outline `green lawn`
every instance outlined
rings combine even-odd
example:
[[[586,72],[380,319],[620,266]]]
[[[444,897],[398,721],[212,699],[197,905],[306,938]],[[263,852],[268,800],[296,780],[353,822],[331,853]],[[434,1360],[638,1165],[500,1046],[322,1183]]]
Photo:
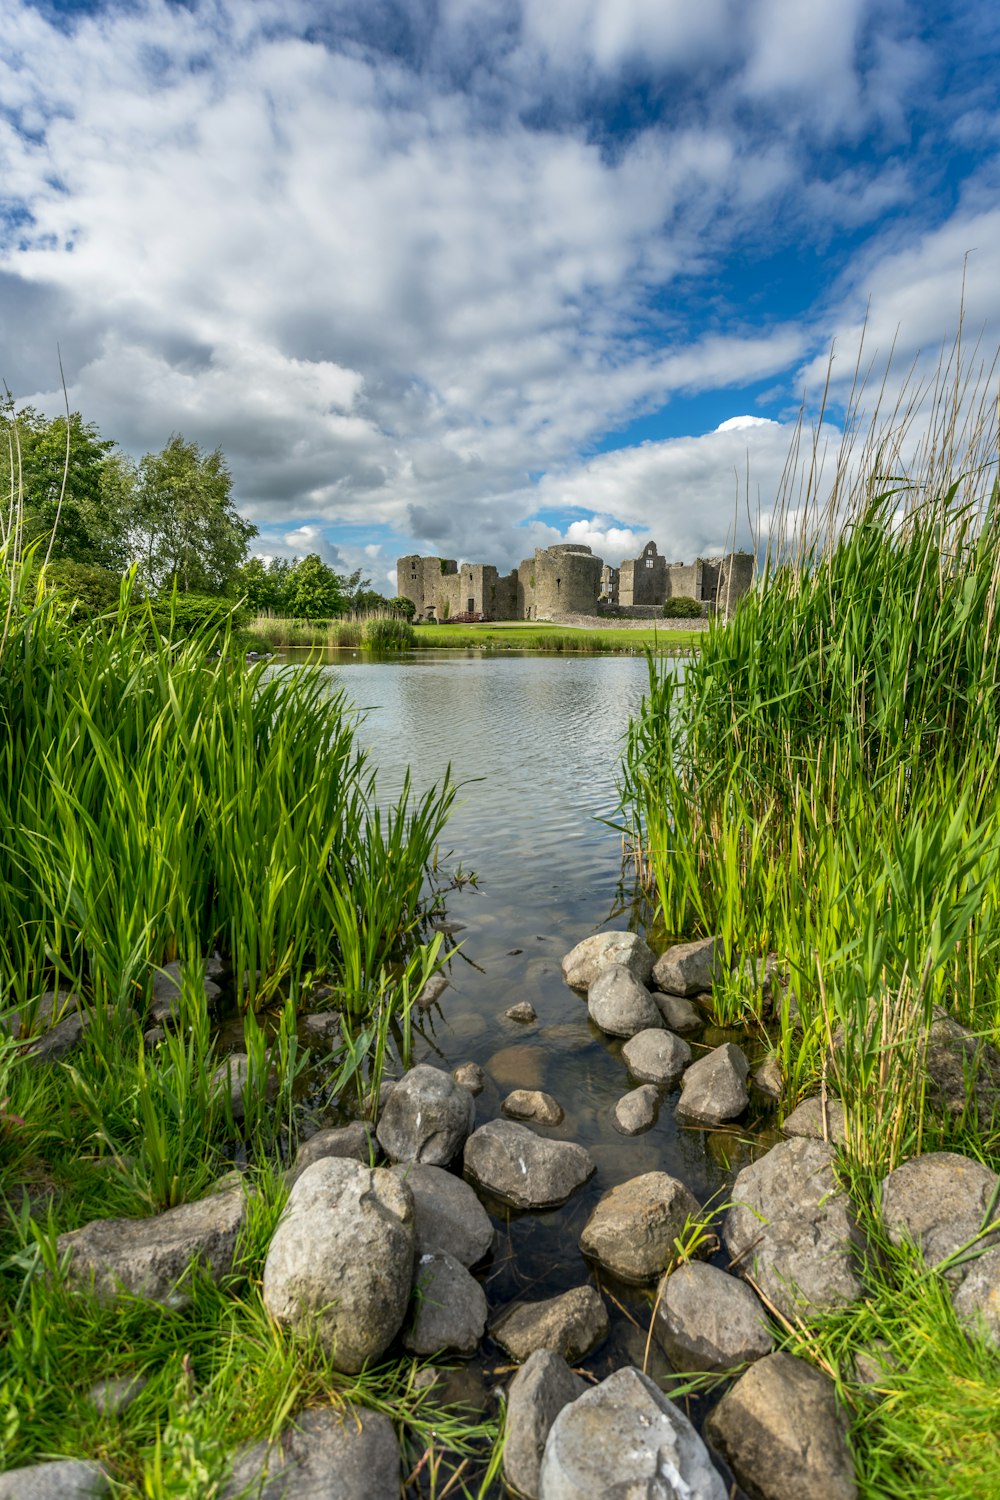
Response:
[[[647,646],[666,654],[698,646],[702,632],[698,631],[662,628],[654,624],[642,629],[588,628],[510,621],[476,624],[422,624],[414,627],[417,647],[467,648],[493,650],[535,650],[561,652],[642,652]]]

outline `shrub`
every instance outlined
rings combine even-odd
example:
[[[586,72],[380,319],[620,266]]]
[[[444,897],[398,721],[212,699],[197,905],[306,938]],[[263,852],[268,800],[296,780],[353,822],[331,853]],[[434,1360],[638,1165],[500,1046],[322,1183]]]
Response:
[[[389,608],[393,613],[404,616],[408,621],[412,621],[416,612],[416,606],[414,601],[404,596],[396,596],[388,601]]]
[[[203,636],[214,643],[229,629],[242,630],[249,624],[250,612],[242,605],[234,605],[231,600],[197,593],[176,593],[158,598],[152,605],[153,620],[161,634],[170,639]]]
[[[703,613],[701,602],[692,598],[681,596],[666,599],[663,608],[663,618],[675,619],[701,618]]]
[[[393,651],[409,649],[414,646],[416,640],[412,626],[407,621],[390,617],[371,618],[364,625],[363,640],[364,647],[377,651]]]

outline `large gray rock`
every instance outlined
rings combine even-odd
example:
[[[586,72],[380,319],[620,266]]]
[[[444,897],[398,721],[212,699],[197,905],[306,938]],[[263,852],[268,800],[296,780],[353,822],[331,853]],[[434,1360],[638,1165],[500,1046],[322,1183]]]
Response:
[[[472,1097],[450,1074],[426,1064],[421,1064],[408,1072],[393,1089],[384,1107],[377,1129],[378,1141],[391,1160],[445,1166],[459,1153],[474,1125],[475,1107]]]
[[[833,1382],[810,1365],[781,1351],[756,1362],[734,1385],[708,1417],[705,1428],[706,1438],[725,1456],[741,1486],[753,1500],[803,1500],[803,1496],[826,1500],[854,1500],[857,1493],[852,1458],[847,1442],[848,1420],[838,1406]]]
[[[603,1298],[594,1286],[586,1284],[544,1301],[516,1304],[506,1309],[491,1327],[491,1335],[516,1362],[525,1362],[533,1352],[544,1349],[553,1351],[573,1363],[582,1358],[606,1338],[610,1325]]]
[[[746,1110],[749,1100],[747,1081],[749,1066],[746,1056],[740,1048],[731,1043],[725,1043],[702,1057],[688,1068],[684,1075],[681,1095],[676,1110],[678,1118],[689,1123],[712,1125],[735,1119]]]
[[[297,1152],[294,1164],[289,1173],[289,1185],[293,1184],[311,1164],[319,1160],[330,1157],[348,1158],[369,1166],[378,1152],[371,1126],[365,1122],[354,1121],[345,1126],[320,1130],[301,1145]]]
[[[487,1303],[482,1288],[459,1261],[448,1253],[438,1253],[419,1255],[414,1278],[415,1304],[410,1322],[403,1336],[404,1347],[419,1355],[430,1355],[445,1351],[454,1351],[463,1355],[471,1355],[477,1347],[485,1329],[487,1317]]]
[[[106,1474],[98,1464],[88,1461],[73,1459],[63,1459],[20,1468],[0,1474],[0,1500],[93,1500],[110,1494],[110,1485]]]
[[[337,1369],[352,1374],[383,1353],[402,1325],[410,1295],[414,1254],[413,1202],[406,1184],[389,1170],[368,1168],[345,1158],[325,1158],[310,1165],[293,1186],[283,1215],[271,1241],[264,1267],[263,1300],[270,1314],[280,1323],[316,1332]]]
[[[624,1367],[565,1407],[557,1414],[547,1438],[540,1473],[539,1500],[657,1500],[727,1500],[727,1489],[704,1444],[687,1417],[648,1378],[632,1367]]]
[[[705,1024],[707,1016],[686,998],[654,989],[652,995],[666,1027],[669,1031],[682,1035],[688,1034],[701,1029]]]
[[[326,1407],[304,1411],[273,1446],[262,1440],[236,1454],[230,1479],[219,1500],[398,1500],[400,1489],[400,1450],[390,1419],[383,1414],[362,1408]]]
[[[635,934],[627,932],[611,932],[593,935],[577,945],[562,960],[562,973],[567,983],[577,990],[587,990],[602,971],[612,965],[626,968],[642,984],[647,984],[653,971],[654,955],[642,939]]]
[[[591,1020],[607,1035],[631,1037],[646,1029],[662,1027],[663,1023],[659,1011],[648,990],[625,967],[614,965],[602,971],[590,986],[587,997],[588,1011]]]
[[[597,1169],[587,1150],[573,1143],[540,1138],[523,1125],[503,1120],[492,1120],[476,1130],[466,1143],[464,1159],[465,1172],[495,1196],[519,1208],[553,1207],[565,1202]]]
[[[798,1138],[782,1142],[738,1174],[731,1192],[731,1206],[724,1221],[723,1238],[732,1263],[741,1274],[751,1276],[766,1296],[788,1319],[816,1309],[830,1309],[850,1304],[862,1294],[856,1267],[856,1253],[862,1243],[851,1205],[834,1172],[835,1149],[822,1141]]]
[[[507,1397],[503,1459],[503,1472],[508,1485],[527,1500],[538,1500],[540,1468],[546,1440],[553,1422],[563,1407],[583,1395],[587,1388],[583,1380],[573,1372],[561,1356],[549,1349],[541,1348],[532,1353],[512,1380]]]
[[[416,1251],[418,1255],[446,1252],[467,1267],[477,1264],[488,1254],[493,1245],[494,1233],[492,1222],[472,1188],[460,1178],[438,1167],[413,1164],[399,1164],[392,1169],[408,1186],[413,1198]]]
[[[1000,1246],[994,1246],[972,1262],[962,1283],[954,1293],[952,1299],[957,1317],[967,1330],[977,1333],[1000,1348]]]
[[[633,1136],[650,1129],[656,1120],[659,1108],[660,1096],[659,1090],[652,1084],[644,1084],[632,1090],[617,1101],[614,1112],[614,1120],[615,1128],[624,1135]]]
[[[938,1152],[914,1157],[887,1175],[882,1184],[881,1201],[883,1219],[891,1242],[898,1245],[908,1240],[918,1247],[928,1265],[934,1266],[954,1254],[962,1246],[977,1238],[987,1219],[987,1214],[998,1188],[998,1176],[976,1160],[956,1153]],[[981,1237],[980,1248],[1000,1242],[1000,1232]]]
[[[691,1050],[689,1045],[671,1032],[658,1027],[639,1031],[624,1044],[622,1055],[632,1076],[641,1081],[658,1084],[669,1091],[674,1087],[691,1061]]]
[[[580,1247],[584,1254],[597,1260],[624,1281],[640,1284],[652,1280],[664,1271],[675,1253],[674,1239],[682,1233],[689,1216],[700,1215],[700,1205],[684,1184],[665,1173],[653,1171],[636,1177],[609,1190],[596,1205],[580,1237]]]
[[[698,941],[673,945],[656,960],[652,973],[653,983],[658,990],[684,997],[710,991],[716,981],[725,971],[724,957],[720,939],[712,937]]]
[[[832,1096],[825,1101],[817,1094],[804,1100],[787,1116],[781,1127],[783,1134],[789,1137],[800,1137],[827,1140],[837,1145],[845,1144],[847,1137],[845,1110],[842,1102]]]
[[[97,1220],[59,1237],[57,1246],[60,1258],[69,1253],[69,1278],[74,1284],[90,1287],[101,1301],[110,1301],[122,1291],[173,1307],[185,1304],[193,1267],[217,1281],[232,1271],[237,1239],[245,1218],[246,1202],[242,1187],[214,1194],[194,1203],[185,1204],[151,1218],[136,1220]]]
[[[682,1371],[720,1371],[732,1369],[770,1354],[774,1345],[761,1302],[747,1286],[714,1266],[699,1262],[686,1262],[665,1277],[658,1292],[655,1334],[675,1369]]]
[[[544,1091],[518,1089],[511,1092],[504,1100],[501,1106],[503,1113],[509,1117],[518,1120],[529,1120],[535,1123],[545,1125],[555,1125],[560,1123],[564,1117],[563,1109],[552,1096]]]

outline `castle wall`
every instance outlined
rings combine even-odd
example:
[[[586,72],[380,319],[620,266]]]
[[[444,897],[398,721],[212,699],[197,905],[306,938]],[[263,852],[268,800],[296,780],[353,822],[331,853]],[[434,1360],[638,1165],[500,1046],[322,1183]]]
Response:
[[[536,549],[532,565],[534,581],[532,618],[552,620],[568,614],[597,614],[602,563],[586,546],[562,544],[546,549]]]

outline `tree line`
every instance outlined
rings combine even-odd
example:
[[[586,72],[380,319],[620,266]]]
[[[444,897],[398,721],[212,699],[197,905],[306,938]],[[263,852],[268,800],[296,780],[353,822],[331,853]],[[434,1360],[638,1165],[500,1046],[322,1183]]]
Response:
[[[49,555],[49,581],[73,593],[87,613],[114,606],[123,574],[133,566],[148,596],[183,595],[246,602],[248,610],[312,619],[387,608],[391,603],[357,572],[340,575],[316,554],[290,559],[250,557],[249,546],[258,529],[235,509],[232,476],[221,448],[208,452],[176,433],[161,450],[136,461],[77,412],[50,419],[29,406],[17,408],[8,394],[0,406],[0,543],[4,513],[21,503],[21,534],[25,548],[36,547],[36,558]]]

